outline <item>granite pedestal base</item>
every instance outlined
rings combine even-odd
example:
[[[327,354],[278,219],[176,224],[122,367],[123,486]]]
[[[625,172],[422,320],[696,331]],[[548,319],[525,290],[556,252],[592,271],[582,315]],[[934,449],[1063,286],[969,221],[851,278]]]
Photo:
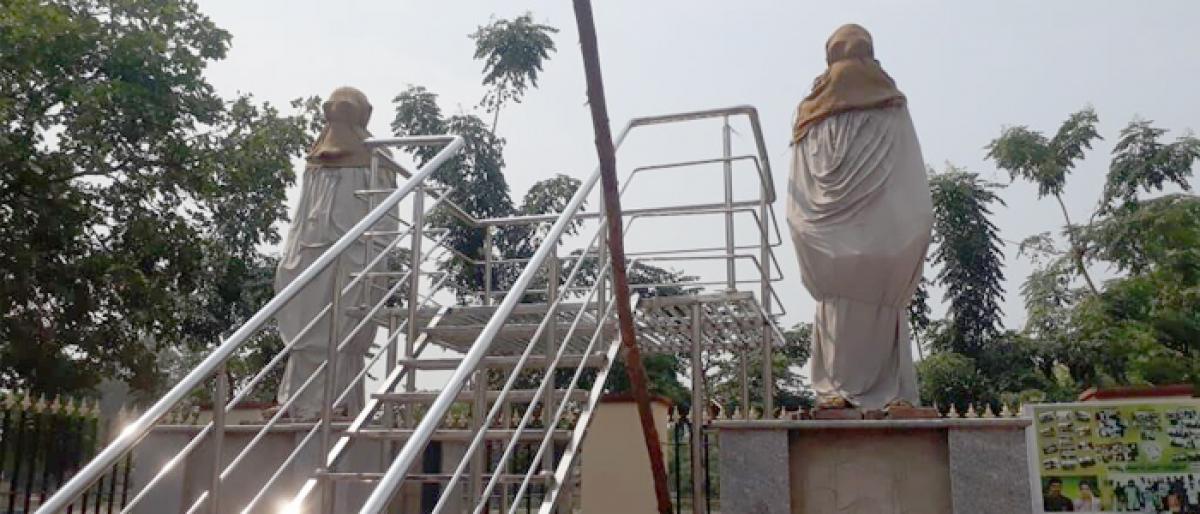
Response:
[[[720,421],[713,424],[719,432],[721,512],[748,514],[1010,514],[1029,511],[1031,503],[1024,431],[1029,419],[983,419],[744,421]]]

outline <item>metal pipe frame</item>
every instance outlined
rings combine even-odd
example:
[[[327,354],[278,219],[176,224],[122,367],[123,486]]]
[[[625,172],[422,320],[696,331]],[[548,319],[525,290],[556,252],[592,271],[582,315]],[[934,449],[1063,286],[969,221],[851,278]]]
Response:
[[[379,207],[371,211],[342,236],[311,265],[220,345],[144,413],[125,427],[115,439],[39,507],[37,514],[54,514],[63,510],[100,478],[146,436],[155,423],[196,389],[238,350],[285,305],[359,238],[362,233],[377,223],[418,184],[424,181],[464,146],[464,141],[460,136],[447,135],[443,136],[419,136],[389,139],[390,143],[403,146],[424,145],[444,145],[440,151],[407,182],[382,201]]]
[[[377,514],[385,511],[388,503],[408,474],[423,448],[428,444],[437,426],[489,350],[492,342],[515,308],[521,296],[525,294],[538,271],[556,246],[567,228],[578,216],[584,200],[591,192],[599,180],[600,172],[598,168],[582,183],[562,213],[558,215],[543,242],[503,299],[439,395],[434,401],[360,510],[360,514]],[[619,147],[632,128],[644,126],[742,114],[749,116],[755,134],[763,171],[760,175],[761,189],[766,193],[764,201],[773,202],[775,198],[774,186],[770,178],[770,168],[756,110],[747,106],[638,118],[630,121],[616,138],[615,147]]]
[[[547,308],[547,314],[542,319],[518,360],[483,422],[484,428],[490,425],[499,411],[506,404],[505,398],[516,382],[537,341],[541,340],[548,327],[554,323],[553,308]],[[541,396],[548,379],[552,377],[566,345],[563,345],[550,365],[545,366],[547,372],[540,383],[533,399],[529,404],[514,434],[498,461],[497,470],[507,465],[520,433],[530,420],[534,407]],[[445,487],[448,491],[456,485],[469,458],[478,451],[478,446],[483,439],[485,431],[479,431],[464,452],[463,456]],[[577,266],[572,268],[562,288],[553,298],[547,298],[548,305],[557,305],[565,299],[569,286],[578,278],[581,267]],[[583,301],[583,306],[589,304],[595,293],[601,289],[602,278],[607,276],[611,263],[605,263],[589,293]],[[580,307],[564,339],[569,339],[578,326],[586,309]],[[495,474],[481,496],[485,499],[492,493],[499,474]],[[601,237],[604,229],[601,225],[588,243],[588,249]],[[446,505],[445,495],[434,508],[434,513],[439,513]],[[597,330],[603,330],[602,316],[597,323]],[[536,467],[535,463],[531,462],[531,467]],[[579,367],[583,367],[582,360]],[[515,499],[513,505],[518,503]]]
[[[553,372],[561,360],[567,346],[562,344],[558,349],[552,362],[544,368],[547,370],[541,381],[505,448],[498,460],[497,469],[501,469],[509,463],[522,432],[531,420],[538,401],[546,392],[548,384],[553,389]],[[551,316],[545,316],[538,327],[502,389],[484,421],[484,427],[489,426],[505,403],[505,396],[510,392],[526,361],[532,353],[534,347],[553,320]],[[456,484],[464,469],[469,456],[478,451],[478,445],[482,442],[485,432],[481,431],[474,436],[446,486],[448,490]],[[483,490],[474,512],[478,513],[484,507],[498,482],[499,474],[494,474]],[[582,319],[585,309],[579,309],[565,337],[569,339],[573,335]],[[530,470],[538,468],[541,454],[530,460]],[[445,508],[445,496],[432,511],[438,514]],[[552,434],[557,418],[554,422],[546,421],[546,432]],[[587,304],[600,287],[594,286],[584,303]],[[602,330],[604,317],[599,317],[597,325],[596,334]],[[518,506],[521,494],[517,494],[513,500],[513,507]],[[583,355],[589,355],[593,345],[589,344]],[[576,368],[579,369],[586,367],[583,359]],[[559,296],[555,303],[563,300],[566,296]],[[565,399],[562,405],[569,403]],[[608,266],[603,273],[607,274]]]
[[[220,475],[222,480],[228,479],[230,475],[277,423],[299,396],[303,392],[313,383],[318,376],[329,377],[324,372],[332,361],[336,367],[336,358],[322,363],[306,381],[301,384],[293,397],[288,399],[264,425],[257,431],[255,435],[223,470]],[[377,353],[363,368],[332,401],[329,405],[323,405],[331,410],[341,405],[358,382],[363,380],[369,370],[379,359],[383,354]],[[323,447],[332,455],[336,453],[339,458],[341,448],[336,444],[331,447],[327,443],[329,436],[326,431],[326,420],[332,420],[327,417],[322,417],[310,431],[310,434],[320,433]],[[369,314],[344,338],[336,345],[330,345],[331,352],[335,354],[340,353],[366,324],[370,318]],[[396,293],[403,282],[402,278],[372,309],[371,313],[375,312],[383,306],[389,296]],[[197,511],[209,497],[208,491],[204,491],[197,498],[187,512],[191,514]],[[298,445],[287,458],[285,462],[290,462],[303,449],[304,445]],[[323,467],[330,468],[337,463],[337,457],[327,459]],[[399,333],[390,335],[386,344],[394,343]],[[273,484],[274,479],[261,488],[266,491]],[[122,513],[132,509],[135,503],[131,502]],[[432,299],[426,298],[425,303],[431,303]],[[409,320],[405,320],[401,325],[406,324]],[[254,506],[253,501],[247,508]],[[149,489],[149,484],[142,493]]]
[[[429,176],[464,146],[462,138],[447,135],[392,138],[373,138],[367,142],[373,153],[371,189],[357,192],[372,200],[387,194],[371,211],[327,250],[293,282],[272,299],[141,416],[127,426],[115,440],[43,504],[37,512],[49,514],[61,510],[89,488],[106,470],[117,462],[145,437],[151,427],[230,358],[284,306],[358,239],[366,238],[369,253],[374,247],[376,237],[390,235],[384,231],[369,231],[370,227],[387,217],[418,233],[411,238],[416,246],[422,237],[420,231],[436,232],[436,228],[426,229],[420,217],[411,224],[399,218],[394,212],[401,201],[419,188],[432,197],[434,206],[441,204],[453,216],[471,226],[480,227],[494,227],[515,224],[554,221],[546,239],[530,260],[530,264],[521,274],[507,294],[460,366],[451,377],[448,388],[431,407],[381,481],[364,506],[363,512],[377,511],[393,493],[416,457],[414,448],[424,446],[451,403],[450,399],[457,395],[470,371],[476,369],[486,350],[524,292],[529,292],[534,270],[544,265],[549,253],[548,243],[560,241],[569,223],[581,219],[599,218],[598,213],[581,212],[582,202],[595,188],[599,175],[598,169],[584,182],[562,213],[556,216],[529,216],[478,220],[468,215],[448,199],[448,194],[429,184]],[[631,120],[618,135],[616,142],[618,147],[633,128],[653,125],[746,114],[755,134],[758,156],[725,157],[719,160],[695,161],[643,167],[635,170],[626,183],[627,188],[635,175],[645,171],[721,162],[730,167],[733,161],[744,159],[754,161],[761,185],[759,201],[710,205],[657,208],[628,211],[631,216],[643,217],[724,212],[728,215],[734,210],[751,212],[761,231],[766,233],[767,215],[774,226],[777,240],[782,241],[773,211],[761,207],[774,201],[775,193],[757,114],[752,107],[741,106],[731,108],[638,118]],[[436,156],[412,174],[381,150],[386,146],[411,146],[415,145],[445,145]],[[195,449],[201,439],[223,425],[215,419],[203,428],[192,441],[151,480],[128,507],[132,508],[170,470]],[[293,345],[287,345],[271,362],[235,394],[230,402],[222,404],[221,417],[239,404],[255,386],[291,352]],[[377,189],[375,176],[381,163],[410,179],[392,191]],[[326,466],[332,466],[349,440],[343,436],[328,451]],[[379,254],[364,270],[371,270],[404,236],[395,230],[397,236],[390,245],[384,245]],[[410,335],[405,341],[419,344],[408,358],[415,358],[429,341],[422,339],[414,341],[411,323],[404,324]],[[369,272],[357,274],[340,292],[346,294],[361,281],[373,275]],[[214,478],[218,481],[224,479],[244,457],[244,452]],[[302,332],[309,330],[325,315],[334,315],[332,305],[327,305]],[[392,366],[396,380],[413,378],[406,367]],[[757,261],[778,264],[771,251],[758,257]],[[307,387],[321,375],[332,378],[320,368],[301,387]],[[419,266],[413,266],[416,277],[410,277],[413,290],[419,289]],[[476,264],[478,260],[459,254],[452,249],[442,247],[457,257]],[[420,303],[422,298],[432,301],[432,293],[409,302],[410,310]],[[327,407],[331,409],[346,398],[349,388]],[[560,289],[558,297],[569,294],[573,289],[567,283]],[[306,445],[318,431],[318,423],[303,441]],[[604,293],[606,277],[598,276],[597,285]],[[371,314],[364,317],[355,331],[373,320]],[[484,265],[498,263],[488,255],[484,260]],[[370,407],[363,412],[378,408],[378,402],[367,402]],[[341,351],[345,343],[332,345],[334,352]],[[254,504],[275,480],[271,480],[262,490]],[[445,280],[444,274],[434,287],[438,289]],[[281,416],[274,416],[268,426],[273,426]],[[602,307],[607,300],[605,294],[598,301]],[[329,416],[322,416],[327,432]],[[767,277],[766,282],[769,290],[770,273],[760,273]],[[211,489],[219,492],[219,483],[214,483]],[[572,266],[572,276],[581,266]],[[358,426],[367,420],[360,415]],[[572,260],[577,258],[569,255],[561,260]],[[761,212],[752,212],[756,205]],[[207,491],[197,503],[202,503]],[[577,260],[588,258],[586,253]],[[290,403],[279,410],[281,414]],[[769,235],[764,235],[764,240],[769,241]],[[414,252],[414,258],[423,252]],[[602,322],[598,331],[603,332]],[[321,365],[328,367],[328,361]]]
[[[278,353],[256,374],[222,410],[228,413],[246,397],[253,388],[289,354],[296,341],[301,339],[328,313],[334,308],[331,301],[301,330],[299,334]],[[180,453],[173,457],[159,474],[155,475],[123,509],[122,514],[130,512],[176,463],[189,455],[213,426],[211,421]],[[294,396],[284,403],[224,469],[221,476],[224,481],[232,472],[257,445],[270,429],[274,427],[295,400]],[[384,294],[381,301],[370,310],[351,333],[337,344],[337,351],[341,351],[354,336],[381,307],[386,299],[395,293],[398,286],[394,287]],[[378,354],[349,384],[334,403],[335,407],[343,402],[347,393],[364,377],[366,372],[378,359]],[[412,231],[400,234],[363,268],[371,269],[381,261],[388,251],[396,247],[400,240]],[[320,376],[324,369],[324,363],[298,388],[296,396],[306,390],[316,376]],[[350,283],[339,289],[341,297],[347,294],[363,279],[364,274],[358,274]],[[198,496],[189,513],[196,512],[207,499],[207,491]],[[436,243],[441,243],[449,234],[444,234]],[[437,207],[436,203],[428,208],[430,212]],[[394,342],[394,336],[388,340]],[[424,258],[432,254],[432,250]]]

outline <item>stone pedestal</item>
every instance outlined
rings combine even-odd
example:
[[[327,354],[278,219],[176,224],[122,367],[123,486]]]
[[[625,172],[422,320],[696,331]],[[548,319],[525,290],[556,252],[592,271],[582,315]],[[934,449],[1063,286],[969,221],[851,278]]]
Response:
[[[764,514],[1008,514],[1027,511],[1031,503],[1024,431],[1029,419],[914,419],[896,420],[719,421],[713,425],[719,430],[720,452],[721,512]]]

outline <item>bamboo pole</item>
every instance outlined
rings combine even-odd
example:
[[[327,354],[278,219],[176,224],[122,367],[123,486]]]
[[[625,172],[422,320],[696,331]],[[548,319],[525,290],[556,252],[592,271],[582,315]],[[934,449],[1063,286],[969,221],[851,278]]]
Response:
[[[588,100],[594,125],[595,140],[601,171],[603,199],[608,232],[608,246],[612,266],[613,288],[619,322],[620,334],[631,391],[637,406],[654,481],[658,513],[670,514],[672,507],[668,489],[666,472],[658,436],[650,408],[646,374],[638,347],[633,324],[623,242],[622,216],[616,172],[615,155],[608,117],[599,62],[597,41],[590,0],[573,0],[586,78]]]

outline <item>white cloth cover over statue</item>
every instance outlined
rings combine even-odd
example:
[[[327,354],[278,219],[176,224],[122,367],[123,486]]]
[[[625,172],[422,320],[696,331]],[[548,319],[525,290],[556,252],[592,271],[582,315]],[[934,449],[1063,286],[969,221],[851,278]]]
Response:
[[[309,154],[301,185],[301,196],[285,241],[284,251],[276,271],[275,290],[279,292],[294,280],[369,212],[370,202],[354,193],[359,190],[396,187],[393,172],[380,169],[375,184],[371,182],[370,153],[362,142],[371,135],[365,130],[372,109],[363,93],[353,88],[338,88],[322,106],[327,124]],[[324,373],[317,375],[307,387],[303,386],[326,359],[330,341],[330,316],[324,316],[305,333],[304,328],[330,304],[335,283],[347,285],[352,281],[351,274],[363,270],[369,256],[365,242],[359,240],[344,252],[337,266],[332,265],[320,274],[277,314],[278,330],[285,344],[294,342],[277,395],[277,401],[282,405],[295,396],[296,400],[288,410],[291,418],[312,419],[320,416],[324,389]],[[338,398],[363,369],[365,357],[375,337],[376,327],[370,323],[353,335],[338,356],[334,398]],[[364,280],[342,297],[339,325],[337,341],[344,341],[363,318],[347,312],[350,308],[368,305]],[[363,408],[365,400],[364,379],[357,381],[335,413],[353,416]],[[395,230],[395,222],[386,217],[372,230]],[[379,295],[373,293],[373,301],[379,301]]]
[[[817,79],[812,93],[800,104],[793,136],[793,156],[789,191],[788,220],[802,272],[803,283],[817,302],[811,363],[812,384],[823,406],[852,406],[871,411],[899,403],[917,404],[919,397],[905,310],[920,281],[932,226],[932,208],[924,161],[904,97],[874,58],[871,36],[858,25],[847,25],[837,30],[827,44],[828,70]]]

